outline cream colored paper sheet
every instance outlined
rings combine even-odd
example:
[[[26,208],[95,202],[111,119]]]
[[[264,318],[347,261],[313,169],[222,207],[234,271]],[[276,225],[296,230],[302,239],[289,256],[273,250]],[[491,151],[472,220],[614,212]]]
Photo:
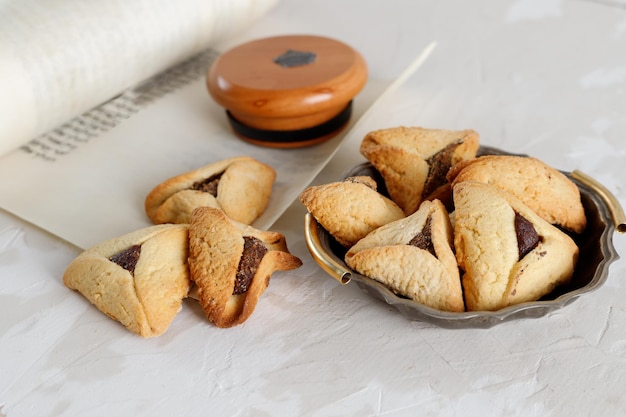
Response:
[[[70,123],[66,131],[54,132],[0,159],[0,189],[0,207],[82,248],[88,248],[106,239],[124,234],[150,224],[144,210],[144,201],[147,194],[155,185],[170,177],[228,157],[247,154],[273,166],[278,174],[268,209],[253,225],[261,229],[268,229],[324,167],[337,151],[342,142],[342,135],[319,145],[298,149],[277,149],[254,146],[235,137],[228,126],[224,110],[210,99],[204,85],[204,78],[197,74],[212,54],[196,57],[180,75],[174,70],[170,79],[166,73],[159,81],[128,92],[105,106]],[[80,130],[81,124],[104,117],[115,123],[118,112],[123,116],[127,112],[132,113],[129,118],[99,136],[82,138]],[[431,46],[425,50],[409,68],[386,91],[394,91],[418,68],[430,52]],[[169,84],[179,86],[176,90],[156,100],[150,100],[155,95],[162,94]],[[349,133],[352,142],[361,134],[358,123]],[[132,109],[145,101],[151,102],[137,113]],[[379,108],[378,103],[388,95],[384,93],[371,108]],[[181,78],[187,83],[179,87]]]

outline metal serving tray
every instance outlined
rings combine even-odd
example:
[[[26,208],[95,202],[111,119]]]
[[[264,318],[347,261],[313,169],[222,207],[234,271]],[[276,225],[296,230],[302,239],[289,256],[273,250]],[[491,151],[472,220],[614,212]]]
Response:
[[[456,313],[437,310],[397,295],[378,281],[361,275],[347,267],[343,259],[346,251],[326,230],[321,227],[310,213],[305,214],[305,240],[312,256],[322,269],[342,284],[355,283],[364,291],[394,307],[408,319],[427,322],[446,328],[488,328],[503,322],[511,320],[542,317],[571,303],[581,296],[595,290],[604,284],[608,276],[609,265],[620,258],[613,245],[613,236],[615,232],[626,233],[626,217],[620,203],[609,190],[592,178],[581,172],[576,170],[572,172],[562,172],[578,186],[588,222],[586,230],[581,234],[574,237],[580,249],[580,256],[571,283],[558,289],[537,301],[518,304],[495,311],[477,311]],[[345,176],[370,175],[378,181],[382,181],[378,173],[369,163],[363,163],[351,169]],[[510,154],[499,149],[482,146],[478,154]]]

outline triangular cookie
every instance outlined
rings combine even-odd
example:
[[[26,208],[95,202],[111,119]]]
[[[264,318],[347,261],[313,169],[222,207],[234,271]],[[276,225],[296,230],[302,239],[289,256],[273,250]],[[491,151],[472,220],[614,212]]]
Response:
[[[452,231],[447,212],[439,200],[424,202],[416,212],[405,218],[380,227],[369,234],[354,245],[346,254],[345,261],[349,267],[363,275],[374,279],[384,284],[397,294],[436,309],[457,312],[464,311],[463,298],[458,268],[452,248]]]
[[[518,303],[536,300],[549,293],[556,287],[566,283],[571,279],[578,256],[578,247],[569,236],[543,219],[514,196],[488,184],[472,181],[463,181],[453,187],[455,210],[454,237],[457,261],[464,273],[462,279],[467,310],[495,310]]]
[[[247,320],[254,310],[260,297],[268,286],[271,274],[276,271],[292,270],[300,267],[302,263],[299,258],[289,253],[284,236],[278,232],[264,231],[230,220],[220,209],[201,207],[192,211],[189,228],[189,265],[191,276],[197,287],[197,297],[209,320],[218,327],[231,327],[242,323]]]
[[[302,192],[299,197],[301,202],[324,229],[345,247],[349,247],[376,228],[393,221],[404,217],[404,213],[396,203],[379,193],[376,189],[376,182],[369,176],[357,176],[341,181],[309,187]]]
[[[276,176],[275,170],[270,166],[248,156],[241,156],[219,161],[180,175],[171,178],[155,186],[145,198],[145,210],[147,215],[155,224],[170,223],[189,223],[190,214],[195,208],[206,206],[222,209],[231,219],[246,224],[250,224],[260,216],[268,206],[273,186]]]
[[[79,254],[70,264],[63,275],[63,282],[67,287],[78,291],[105,314],[121,323],[131,331],[143,337],[151,337],[160,335],[165,332],[181,308],[183,298],[187,296],[190,284],[187,260],[188,250],[188,225],[158,225],[145,228],[104,242]]]
[[[479,135],[473,130],[454,131],[416,127],[396,127],[369,132],[362,141],[360,151],[380,173],[384,179],[389,195],[403,210],[407,216],[416,211],[422,201],[432,195],[444,195],[440,187],[449,187],[446,175],[450,167],[464,160],[474,158],[479,146]]]

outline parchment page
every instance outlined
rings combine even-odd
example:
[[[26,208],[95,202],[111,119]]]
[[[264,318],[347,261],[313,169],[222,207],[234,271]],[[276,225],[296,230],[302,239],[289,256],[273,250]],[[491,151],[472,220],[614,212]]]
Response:
[[[7,179],[0,182],[0,207],[84,249],[106,240],[151,225],[144,211],[145,197],[154,186],[171,177],[225,158],[241,155],[251,156],[272,166],[277,172],[269,207],[253,226],[267,231],[331,159],[341,145],[345,134],[350,135],[350,142],[358,141],[363,133],[357,120],[353,118],[354,129],[348,129],[336,137],[319,145],[296,149],[278,149],[255,146],[237,138],[231,131],[224,110],[211,99],[205,87],[204,70],[217,53],[208,51],[136,89],[132,90],[101,107],[67,123],[64,127],[41,137],[0,159],[0,178]],[[365,113],[387,106],[386,98],[401,85],[424,61],[434,46],[430,45],[416,60],[377,100]],[[109,123],[117,125],[99,135],[88,135],[90,123],[100,127]]]

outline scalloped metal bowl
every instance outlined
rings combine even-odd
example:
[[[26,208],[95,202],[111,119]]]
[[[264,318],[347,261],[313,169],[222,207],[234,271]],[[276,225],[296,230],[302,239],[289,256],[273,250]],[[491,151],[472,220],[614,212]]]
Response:
[[[359,274],[347,267],[343,259],[346,249],[339,245],[329,233],[319,225],[309,212],[305,217],[305,238],[309,251],[317,263],[330,275],[343,284],[354,282],[364,291],[394,307],[408,319],[426,322],[446,328],[488,328],[506,321],[521,319],[542,317],[571,303],[581,296],[595,290],[604,284],[608,276],[609,265],[619,258],[613,244],[613,235],[616,230],[621,233],[626,232],[626,222],[623,211],[617,199],[603,186],[580,171],[564,172],[580,188],[582,202],[588,219],[588,226],[585,232],[575,238],[580,248],[579,260],[571,283],[534,302],[528,302],[511,306],[495,311],[483,311],[454,313],[437,310],[405,298],[399,297],[385,286],[377,281]],[[368,162],[352,168],[345,176],[358,175],[369,175],[381,182],[379,175]],[[493,148],[481,147],[480,154],[507,154],[506,152]]]

